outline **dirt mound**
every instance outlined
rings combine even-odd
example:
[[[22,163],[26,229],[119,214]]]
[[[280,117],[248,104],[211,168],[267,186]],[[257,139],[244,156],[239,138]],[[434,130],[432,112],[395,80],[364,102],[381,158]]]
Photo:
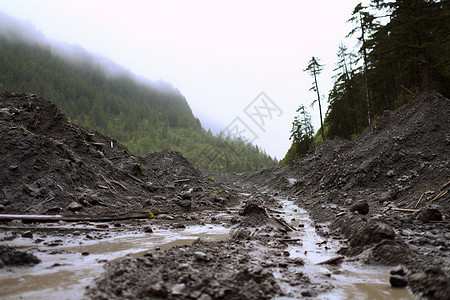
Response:
[[[87,296],[91,299],[122,299],[129,297],[141,299],[145,298],[154,299],[270,299],[281,292],[272,272],[257,266],[249,267],[248,262],[253,259],[249,254],[240,251],[234,246],[224,242],[207,244],[200,242],[196,242],[190,247],[176,247],[156,255],[148,254],[136,260],[126,260],[108,265],[102,278],[96,280],[96,286],[87,291]]]
[[[24,266],[29,266],[37,264],[41,262],[35,255],[20,251],[10,247],[2,245],[0,245],[0,269],[5,267]]]
[[[296,197],[299,205],[307,209],[316,221],[332,223],[334,232],[343,234],[349,241],[348,248],[341,251],[347,255],[356,255],[366,250],[370,251],[368,262],[391,264],[394,260],[384,255],[385,251],[392,252],[394,257],[414,270],[418,271],[428,266],[434,266],[446,275],[447,284],[440,288],[439,294],[450,287],[448,275],[450,271],[448,263],[450,244],[450,227],[448,223],[450,216],[450,131],[450,100],[435,92],[429,92],[395,111],[387,111],[363,134],[355,140],[350,141],[339,139],[323,142],[309,152],[307,156],[288,165],[247,175],[243,181],[262,186],[270,186],[292,197]],[[414,291],[426,293],[430,287],[411,280]],[[379,239],[370,240],[380,232],[384,233]],[[427,253],[420,256],[416,253]]]
[[[192,192],[190,197],[194,202],[210,195],[209,182],[205,179],[200,171],[191,166],[187,160],[175,151],[165,151],[144,156],[134,156],[124,147],[116,141],[97,132],[86,129],[70,122],[53,103],[39,96],[28,94],[2,93],[0,99],[0,167],[3,171],[0,175],[0,212],[5,213],[40,214],[112,214],[154,210],[165,210],[176,211],[186,209],[174,202],[179,194],[199,185],[204,187]],[[204,201],[198,208],[217,205],[212,201]]]

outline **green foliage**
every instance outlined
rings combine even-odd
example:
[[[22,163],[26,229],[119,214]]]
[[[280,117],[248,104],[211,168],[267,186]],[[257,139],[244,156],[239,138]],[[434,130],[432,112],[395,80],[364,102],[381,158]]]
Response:
[[[345,45],[341,44],[337,54],[338,59],[334,85],[328,96],[329,104],[324,123],[321,127],[327,139],[340,138],[352,139],[362,133],[370,123],[370,119],[375,119],[381,115],[383,111],[395,109],[409,101],[417,95],[431,89],[437,90],[445,96],[450,98],[450,1],[421,0],[413,1],[394,1],[372,0],[369,6],[356,5],[350,20],[358,24],[348,35],[356,35],[360,46],[358,53],[349,53]],[[302,151],[294,141],[282,163],[286,163],[296,158]],[[307,68],[312,76],[317,73],[313,56]],[[315,146],[320,139],[317,133],[309,147]],[[314,84],[312,90],[318,91]]]
[[[186,100],[179,91],[164,83],[143,82],[116,66],[115,75],[109,75],[85,52],[80,53],[84,58],[73,57],[70,61],[52,53],[50,46],[44,46],[25,42],[15,36],[11,38],[11,32],[4,34],[0,28],[0,88],[8,91],[35,93],[49,99],[59,106],[73,122],[99,131],[118,140],[136,154],[144,154],[169,148],[180,152],[195,166],[200,168],[239,172],[257,170],[274,166],[277,162],[256,146],[242,141],[216,136],[202,128],[199,120],[194,117]]]
[[[450,19],[450,3],[446,1],[386,1],[374,0],[368,8],[358,5],[355,9],[351,20],[360,23],[350,34],[356,34],[358,30],[364,32],[357,38],[361,41],[360,58],[366,55],[367,64],[362,68],[352,69],[349,65],[357,65],[357,55],[347,52],[345,48],[340,48],[338,54],[337,73],[334,86],[329,95],[329,105],[325,121],[326,127],[328,127],[327,138],[353,138],[363,132],[368,125],[367,118],[368,103],[366,99],[370,99],[370,117],[374,119],[381,115],[383,111],[395,109],[411,100],[414,96],[426,90],[436,89],[448,98],[450,94]],[[387,16],[389,20],[383,26],[376,15]]]
[[[292,126],[290,139],[292,140],[292,144],[285,157],[280,162],[280,164],[287,164],[294,160],[298,159],[306,155],[310,149],[312,145],[314,136],[314,130],[312,125],[311,118],[310,114],[305,109],[304,105],[300,105],[297,111],[298,115],[294,119],[293,125]]]

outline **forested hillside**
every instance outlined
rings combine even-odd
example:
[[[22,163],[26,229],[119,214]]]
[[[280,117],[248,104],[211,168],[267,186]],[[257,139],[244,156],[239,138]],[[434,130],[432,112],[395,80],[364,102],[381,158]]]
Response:
[[[358,38],[358,53],[350,52],[344,44],[340,45],[337,54],[336,72],[334,85],[328,96],[329,107],[324,122],[325,139],[342,138],[350,139],[359,135],[369,126],[386,110],[394,110],[425,91],[436,90],[450,98],[450,1],[428,1],[424,0],[410,1],[388,1],[372,0],[368,6],[357,5],[349,19],[355,27],[348,35]],[[302,122],[294,122],[292,133],[296,138],[282,163],[286,163],[305,155],[308,150],[321,139],[317,135],[314,143],[309,133],[304,130],[308,120],[299,115]]]
[[[55,51],[54,47],[42,40],[25,40],[24,35],[30,35],[29,27],[25,33],[22,26],[16,25],[17,21],[11,19],[10,26],[0,26],[0,90],[38,94],[52,101],[68,115],[72,122],[97,130],[116,139],[138,155],[168,149],[179,151],[198,168],[240,172],[272,167],[276,162],[258,147],[240,140],[233,140],[229,138],[216,136],[202,128],[200,121],[195,118],[186,100],[180,92],[168,84],[157,82],[144,82],[117,66],[109,65],[114,72],[106,72],[105,65],[99,64],[93,56],[78,47],[68,47],[73,55],[63,57]],[[33,36],[40,34],[35,32]]]

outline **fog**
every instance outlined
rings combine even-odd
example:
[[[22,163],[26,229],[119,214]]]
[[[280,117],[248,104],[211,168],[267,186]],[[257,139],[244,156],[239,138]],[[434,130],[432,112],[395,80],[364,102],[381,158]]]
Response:
[[[141,1],[90,1],[22,0],[10,1],[0,0],[0,11],[26,22],[20,29],[27,33],[27,38],[35,42],[48,38],[53,52],[64,57],[90,59],[101,65],[112,76],[127,70],[143,81],[159,82],[163,86],[172,85],[185,96],[193,111],[206,129],[210,128],[215,132],[238,125],[246,129],[247,138],[262,147],[270,155],[282,158],[290,146],[289,135],[296,108],[301,104],[308,106],[315,98],[315,94],[309,91],[312,80],[303,70],[312,56],[319,57],[326,68],[318,78],[319,88],[325,100],[322,109],[326,112],[326,97],[332,86],[332,78],[338,46],[343,41],[351,51],[355,43],[344,38],[354,25],[346,23],[354,8],[360,1],[349,0],[339,1],[326,0],[310,1]],[[315,130],[319,129],[319,113],[316,107],[308,110],[312,113]],[[3,28],[10,26],[10,20],[1,13],[0,24]],[[258,98],[263,91],[266,99]]]

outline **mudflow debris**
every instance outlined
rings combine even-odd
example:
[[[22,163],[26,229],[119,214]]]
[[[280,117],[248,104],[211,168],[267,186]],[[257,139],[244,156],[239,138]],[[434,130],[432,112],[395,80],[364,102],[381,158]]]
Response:
[[[435,92],[421,96],[395,111],[387,111],[359,137],[352,141],[337,139],[319,144],[305,157],[288,165],[253,173],[227,174],[196,169],[178,153],[168,150],[143,156],[135,156],[115,140],[72,123],[51,102],[36,95],[7,93],[0,94],[0,217],[5,216],[0,228],[2,243],[32,239],[37,246],[27,250],[29,264],[38,263],[40,257],[63,251],[44,252],[39,245],[58,248],[74,236],[83,242],[101,239],[129,228],[152,235],[156,229],[181,230],[192,225],[216,224],[230,228],[229,239],[218,242],[197,241],[190,245],[179,245],[165,251],[153,249],[137,258],[130,257],[106,263],[104,273],[89,285],[84,294],[87,299],[268,299],[276,297],[314,297],[332,290],[336,286],[335,274],[307,273],[308,249],[303,250],[303,238],[295,236],[305,228],[304,223],[295,223],[296,209],[291,220],[285,220],[282,199],[288,199],[308,211],[322,240],[314,246],[325,250],[334,241],[341,246],[329,259],[340,258],[332,263],[360,262],[365,264],[391,266],[392,271],[386,280],[396,287],[406,286],[418,297],[445,300],[450,293],[450,232],[449,215],[450,100]],[[75,226],[70,220],[60,220],[57,226],[50,227],[38,220],[9,220],[6,215],[42,215],[79,218]],[[0,261],[14,272],[9,262],[25,253],[2,245]],[[302,257],[295,257],[295,249],[302,249]]]

